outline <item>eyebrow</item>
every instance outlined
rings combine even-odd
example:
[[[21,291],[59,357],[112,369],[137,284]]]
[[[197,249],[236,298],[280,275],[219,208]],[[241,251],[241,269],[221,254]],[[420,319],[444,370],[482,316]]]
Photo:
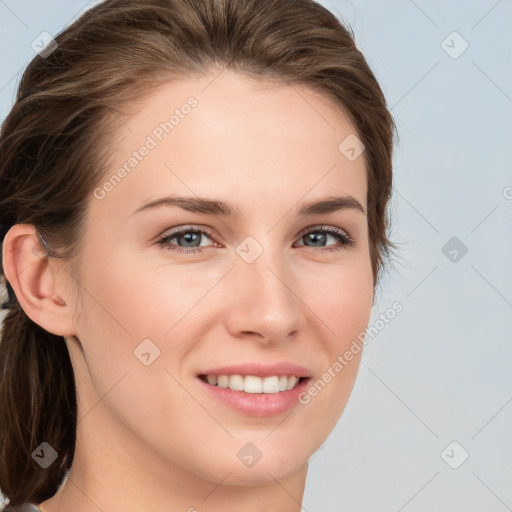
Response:
[[[140,212],[164,206],[171,207],[177,207],[195,213],[201,213],[224,217],[231,217],[236,218],[240,216],[240,211],[238,207],[226,202],[218,200],[196,197],[166,196],[149,202],[137,208],[132,214],[133,215]],[[351,209],[359,211],[366,215],[365,209],[360,202],[351,196],[348,195],[344,196],[335,196],[302,204],[297,213],[300,216],[306,216],[331,213],[342,210]]]

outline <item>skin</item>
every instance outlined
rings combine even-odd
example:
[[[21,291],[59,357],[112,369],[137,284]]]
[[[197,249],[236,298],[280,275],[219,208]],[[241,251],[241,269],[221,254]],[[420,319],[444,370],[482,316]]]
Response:
[[[350,161],[337,149],[341,141],[357,131],[332,101],[304,86],[275,85],[254,80],[230,70],[166,83],[138,105],[135,114],[118,126],[119,141],[113,147],[111,175],[142,145],[153,129],[193,95],[199,103],[104,199],[91,198],[87,213],[85,238],[76,275],[71,279],[69,262],[45,258],[38,251],[33,225],[15,224],[4,241],[4,269],[25,312],[37,323],[54,334],[65,336],[76,376],[79,400],[76,459],[68,479],[56,496],[40,505],[45,512],[132,511],[190,511],[213,512],[237,509],[248,511],[300,511],[309,459],[327,438],[347,403],[357,372],[361,352],[309,403],[270,417],[250,417],[211,400],[195,377],[200,369],[233,363],[290,361],[306,367],[316,381],[367,326],[374,297],[366,214],[354,208],[300,218],[296,213],[303,202],[348,194],[366,208],[367,184],[364,157]],[[139,205],[169,194],[215,198],[235,204],[241,212],[238,219],[189,212],[176,207],[161,207],[132,214]],[[157,244],[158,238],[184,225],[213,230],[213,236],[201,235],[201,253],[179,253]],[[341,243],[331,235],[315,245],[304,235],[318,232],[318,226],[344,229],[354,240],[354,246],[331,251]],[[148,337],[160,349],[160,355],[147,367],[133,355],[137,346]],[[248,264],[235,249],[249,235],[264,249],[256,260]],[[251,469],[240,462],[236,453],[249,441],[264,455]],[[173,246],[189,252],[193,246],[181,237],[172,239]],[[79,296],[73,293],[74,278],[79,282]]]

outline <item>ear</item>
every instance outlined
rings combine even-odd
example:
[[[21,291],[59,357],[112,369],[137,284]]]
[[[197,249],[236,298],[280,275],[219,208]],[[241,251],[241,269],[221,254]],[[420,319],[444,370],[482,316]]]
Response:
[[[75,334],[75,328],[72,311],[72,295],[68,285],[69,280],[56,279],[57,275],[62,269],[62,262],[47,256],[41,244],[34,225],[29,224],[14,224],[6,235],[3,244],[3,267],[6,278],[9,282],[21,306],[30,319],[49,332],[61,336],[70,336]]]

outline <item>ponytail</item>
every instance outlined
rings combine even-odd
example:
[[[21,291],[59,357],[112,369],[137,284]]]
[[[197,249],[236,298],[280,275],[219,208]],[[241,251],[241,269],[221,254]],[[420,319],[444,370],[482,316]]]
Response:
[[[15,506],[26,502],[40,503],[52,497],[58,490],[72,464],[75,446],[77,414],[76,393],[72,365],[64,338],[47,332],[29,318],[19,304],[8,282],[7,287],[10,300],[1,306],[8,312],[3,321],[0,338],[0,489],[11,505]],[[56,456],[52,449],[57,453],[55,460],[47,465]]]

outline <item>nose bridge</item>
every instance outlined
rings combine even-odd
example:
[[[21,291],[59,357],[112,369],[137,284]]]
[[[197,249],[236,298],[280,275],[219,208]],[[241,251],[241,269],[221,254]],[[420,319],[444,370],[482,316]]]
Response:
[[[293,282],[290,282],[293,270],[286,259],[286,255],[281,247],[271,247],[270,237],[265,237],[265,245],[249,239],[242,242],[237,249],[237,255],[234,263],[235,267],[233,274],[234,283],[232,307],[229,317],[229,329],[235,334],[245,332],[257,333],[269,340],[276,340],[283,339],[303,325],[303,314],[301,303],[294,290]]]

